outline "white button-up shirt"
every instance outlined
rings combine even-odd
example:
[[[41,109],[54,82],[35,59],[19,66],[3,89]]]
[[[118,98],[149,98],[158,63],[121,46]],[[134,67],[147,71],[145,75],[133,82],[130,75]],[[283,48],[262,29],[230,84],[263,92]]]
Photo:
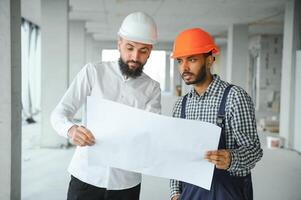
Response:
[[[160,101],[161,93],[159,83],[153,80],[144,73],[140,76],[136,78],[125,78],[121,73],[118,62],[101,62],[103,63],[88,64],[79,72],[63,97],[52,113],[51,118],[52,125],[59,134],[67,138],[67,132],[74,124],[72,121],[76,112],[83,104],[86,100],[87,96],[94,96],[110,100],[148,111],[158,113],[160,113],[161,107]],[[106,166],[89,167],[88,160],[88,154],[87,147],[80,147],[78,146],[72,159],[68,169],[69,173],[82,181],[98,187],[106,188],[112,190],[117,190],[130,188],[138,185],[141,181],[141,175],[137,173],[127,171]]]

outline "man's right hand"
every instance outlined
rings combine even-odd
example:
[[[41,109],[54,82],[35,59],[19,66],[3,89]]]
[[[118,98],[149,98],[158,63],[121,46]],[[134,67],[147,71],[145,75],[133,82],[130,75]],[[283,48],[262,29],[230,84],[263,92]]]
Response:
[[[92,133],[87,129],[83,126],[79,126],[75,125],[68,130],[68,136],[72,144],[79,146],[87,146],[87,145],[91,146],[95,144],[95,139]]]

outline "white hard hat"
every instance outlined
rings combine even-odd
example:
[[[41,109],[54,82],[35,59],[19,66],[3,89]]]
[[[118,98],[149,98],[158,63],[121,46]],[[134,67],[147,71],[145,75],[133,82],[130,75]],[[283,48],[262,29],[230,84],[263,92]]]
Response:
[[[118,33],[119,36],[127,40],[138,42],[146,44],[152,44],[156,43],[157,39],[157,29],[156,24],[151,16],[148,15],[142,12],[136,12],[129,14],[123,21]]]

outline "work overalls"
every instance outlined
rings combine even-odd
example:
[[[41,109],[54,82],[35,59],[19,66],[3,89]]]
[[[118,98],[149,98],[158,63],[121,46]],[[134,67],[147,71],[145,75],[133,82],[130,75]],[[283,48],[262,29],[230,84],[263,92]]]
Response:
[[[231,176],[228,171],[215,168],[214,171],[212,183],[210,191],[194,185],[185,182],[181,182],[181,191],[180,200],[253,200],[253,192],[252,185],[251,174],[244,177]],[[221,127],[221,134],[218,149],[226,149],[225,120],[225,106],[228,94],[230,90],[233,85],[229,85],[225,90],[220,105],[217,117],[217,125]],[[182,102],[181,113],[181,118],[186,118],[186,107],[187,95],[185,95]]]

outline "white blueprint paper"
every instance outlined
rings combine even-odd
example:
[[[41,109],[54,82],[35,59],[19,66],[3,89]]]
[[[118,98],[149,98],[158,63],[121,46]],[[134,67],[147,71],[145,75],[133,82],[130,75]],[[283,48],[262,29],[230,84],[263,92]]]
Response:
[[[203,159],[205,151],[217,149],[221,130],[218,126],[205,122],[168,117],[148,112],[110,101],[102,99],[88,98],[87,117],[87,128],[91,130],[96,140],[96,144],[88,148],[88,164],[91,166],[104,165],[112,167],[154,176],[179,180],[193,184],[209,190],[211,185],[214,167],[214,165]]]

